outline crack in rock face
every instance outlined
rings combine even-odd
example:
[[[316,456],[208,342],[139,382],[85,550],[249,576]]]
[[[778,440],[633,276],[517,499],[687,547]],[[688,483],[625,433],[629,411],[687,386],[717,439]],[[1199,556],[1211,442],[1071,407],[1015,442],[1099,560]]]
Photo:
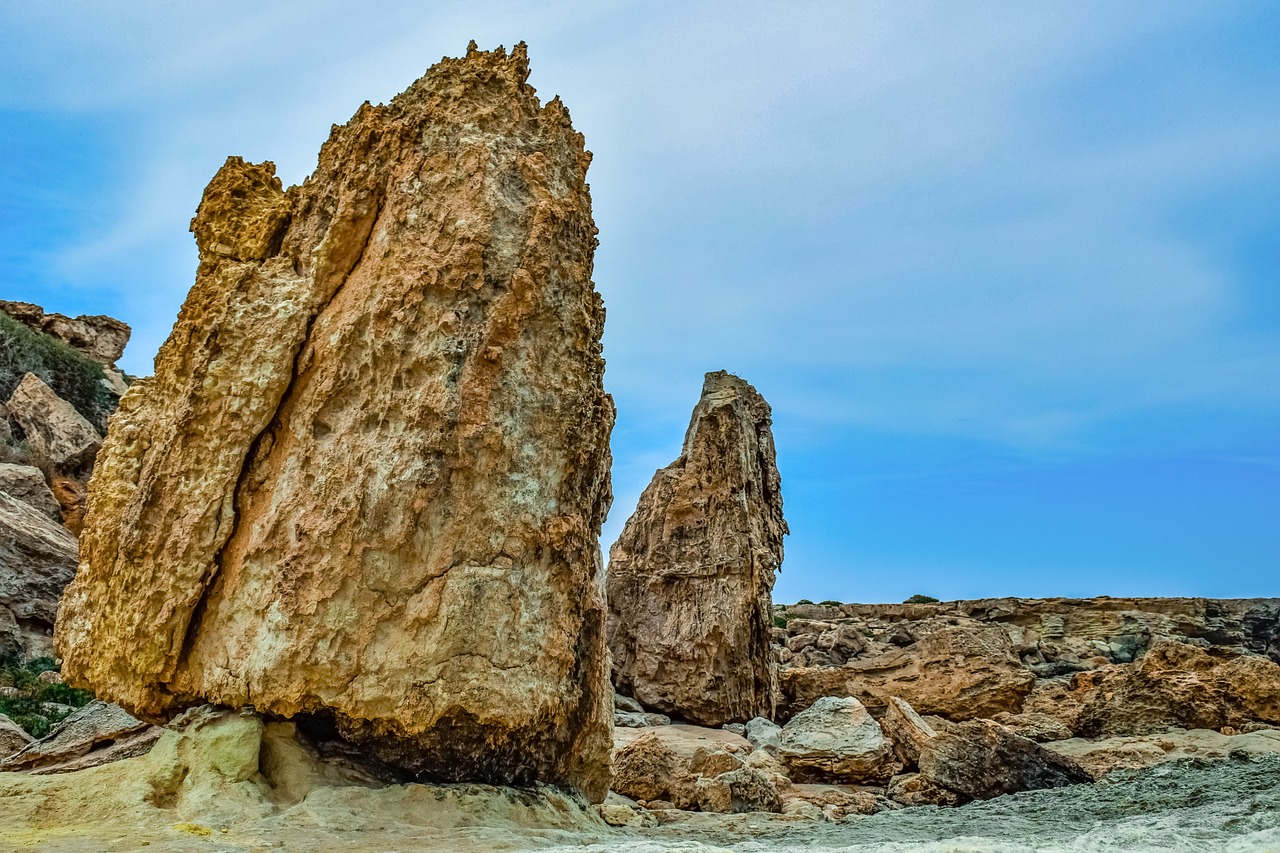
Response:
[[[209,184],[192,225],[201,254],[197,278],[149,379],[137,381],[121,401],[91,483],[79,570],[63,601],[56,638],[67,678],[147,720],[160,720],[204,702],[252,707],[272,717],[324,714],[344,737],[427,780],[562,784],[600,800],[607,789],[611,710],[607,680],[599,532],[611,501],[609,444],[615,409],[603,389],[603,304],[591,280],[596,234],[585,176],[591,158],[558,98],[542,106],[528,83],[526,48],[481,52],[472,45],[463,59],[444,59],[387,105],[365,105],[321,147],[317,169],[302,185],[283,189],[272,164],[230,158]]]

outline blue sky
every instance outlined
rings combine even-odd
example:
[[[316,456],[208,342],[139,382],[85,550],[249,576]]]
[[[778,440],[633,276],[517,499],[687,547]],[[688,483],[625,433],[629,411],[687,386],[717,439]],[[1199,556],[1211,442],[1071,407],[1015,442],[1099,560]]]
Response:
[[[442,55],[527,40],[539,94],[562,96],[595,155],[590,177],[601,242],[594,276],[607,304],[607,386],[617,399],[615,504],[604,538],[612,542],[655,469],[674,459],[705,371],[726,368],[751,380],[771,402],[791,531],[776,599],[895,601],[919,591],[946,598],[997,595],[1280,595],[1280,9],[1258,2],[1034,2],[745,2],[731,3],[368,3],[254,3],[6,4],[0,14],[0,294],[68,313],[111,313],[136,329],[124,367],[144,375],[194,276],[195,248],[187,229],[204,185],[228,154],[276,162],[287,184],[306,177],[331,123],[345,121],[363,100],[386,101]]]

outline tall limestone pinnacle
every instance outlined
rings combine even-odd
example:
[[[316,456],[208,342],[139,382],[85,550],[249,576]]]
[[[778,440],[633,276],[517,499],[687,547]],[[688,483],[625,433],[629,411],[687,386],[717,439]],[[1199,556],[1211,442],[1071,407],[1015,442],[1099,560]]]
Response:
[[[722,371],[707,374],[701,397],[693,413],[680,458],[656,474],[611,550],[607,577],[608,631],[615,686],[649,707],[709,726],[774,714],[775,672],[770,641],[772,622],[771,590],[783,557],[784,518],[769,406],[755,388],[740,378]]]
[[[302,185],[283,190],[272,165],[229,159],[209,184],[192,225],[201,256],[196,281],[155,364],[155,377],[135,383],[121,402],[92,479],[79,571],[63,600],[56,639],[68,679],[152,721],[204,702],[322,720],[381,758],[432,779],[568,785],[600,800],[607,789],[611,724],[598,535],[612,498],[609,475],[613,403],[603,389],[603,305],[591,279],[596,238],[586,177],[590,156],[558,98],[542,106],[529,85],[525,45],[484,53],[472,45],[462,59],[444,59],[387,105],[364,105],[322,145],[317,169]]]

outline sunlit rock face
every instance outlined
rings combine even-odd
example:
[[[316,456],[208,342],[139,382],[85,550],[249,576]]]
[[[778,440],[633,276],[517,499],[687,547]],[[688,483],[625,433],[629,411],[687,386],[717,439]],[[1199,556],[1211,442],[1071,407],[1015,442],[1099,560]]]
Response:
[[[784,518],[769,407],[761,395],[743,379],[721,371],[708,374],[678,460],[656,474],[611,551],[608,575],[609,641],[617,690],[672,716],[711,726],[773,716],[775,673],[769,637],[772,625],[771,590],[783,557]]]
[[[590,156],[559,99],[542,106],[529,85],[526,50],[480,52],[472,46],[465,58],[444,60],[387,105],[364,105],[323,144],[316,171],[302,185],[283,190],[272,166],[230,158],[210,183],[192,225],[201,252],[198,276],[150,379],[136,382],[122,400],[91,484],[79,571],[63,602],[57,637],[67,678],[149,720],[207,701],[282,716],[315,715],[383,759],[434,779],[518,783],[540,780],[574,787],[599,800],[607,789],[610,721],[598,534],[611,500],[608,440],[615,412],[603,388],[603,306],[591,279],[596,240],[586,176]]]

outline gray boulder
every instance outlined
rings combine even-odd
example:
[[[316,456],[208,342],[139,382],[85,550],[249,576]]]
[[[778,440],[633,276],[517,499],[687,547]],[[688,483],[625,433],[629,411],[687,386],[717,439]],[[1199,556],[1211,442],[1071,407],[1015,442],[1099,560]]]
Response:
[[[4,492],[0,492],[0,653],[28,658],[52,655],[52,631],[60,597],[76,572],[79,542],[66,528],[52,520],[48,515]]]
[[[31,506],[57,522],[62,522],[61,509],[48,484],[43,473],[37,468],[30,466],[2,463],[0,467],[0,492]]]
[[[1076,762],[1053,752],[997,723],[986,719],[964,722],[931,739],[921,751],[919,759],[920,777],[940,787],[955,792],[962,801],[986,799],[1015,792],[1057,787],[1093,781],[1092,777]]]
[[[778,749],[779,756],[797,781],[827,781],[859,784],[885,782],[897,772],[900,766],[894,755],[892,743],[886,738],[879,725],[859,701],[851,697],[822,697],[791,719],[782,729]]]

